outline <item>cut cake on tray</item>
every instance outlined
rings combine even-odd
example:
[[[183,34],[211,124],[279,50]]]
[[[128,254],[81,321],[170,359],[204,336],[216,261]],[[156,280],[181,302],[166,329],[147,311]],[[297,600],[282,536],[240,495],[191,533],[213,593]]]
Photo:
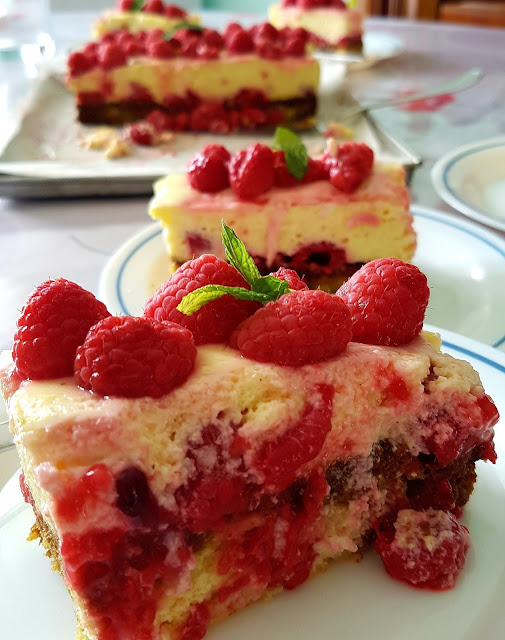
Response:
[[[454,586],[470,544],[469,531],[455,519],[473,491],[476,459],[495,460],[492,429],[499,416],[471,365],[440,352],[436,335],[420,333],[429,293],[425,276],[415,267],[394,259],[377,260],[361,268],[336,295],[308,289],[293,271],[284,269],[262,278],[234,233],[223,227],[229,263],[209,254],[188,262],[147,302],[143,317],[114,317],[88,292],[62,278],[41,284],[21,311],[12,354],[4,354],[0,378],[22,467],[21,487],[37,518],[34,529],[63,577],[75,604],[81,637],[91,640],[201,640],[210,624],[278,590],[292,590],[336,558],[360,555],[374,545],[390,575],[420,588],[445,589]]]
[[[155,120],[163,129],[181,131],[192,130],[225,133],[239,129],[251,129],[283,123],[295,123],[300,126],[312,126],[316,112],[319,77],[319,63],[305,52],[308,37],[305,32],[289,29],[278,31],[268,23],[258,24],[246,29],[235,23],[230,23],[223,32],[191,25],[180,26],[166,32],[160,29],[132,33],[124,29],[104,34],[98,41],[89,43],[68,57],[67,86],[75,96],[79,120],[84,123],[107,124],[122,124],[143,119],[155,112]]]

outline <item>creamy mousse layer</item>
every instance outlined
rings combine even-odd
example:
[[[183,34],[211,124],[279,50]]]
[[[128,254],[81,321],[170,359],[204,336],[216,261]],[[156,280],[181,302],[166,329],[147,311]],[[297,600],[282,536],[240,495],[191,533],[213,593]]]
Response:
[[[137,33],[141,31],[149,31],[153,29],[160,29],[166,32],[172,29],[183,21],[188,24],[197,25],[201,24],[200,16],[189,14],[183,17],[169,17],[155,13],[139,11],[132,12],[113,10],[105,11],[101,18],[94,23],[92,35],[95,40],[99,39],[106,33],[123,29],[127,30],[132,33]]]
[[[144,57],[131,58],[128,64],[110,69],[98,67],[76,76],[68,76],[67,81],[68,88],[77,95],[78,102],[85,102],[89,96],[94,96],[94,102],[113,103],[143,99],[162,105],[166,97],[179,96],[184,98],[191,91],[203,100],[221,101],[234,97],[243,88],[262,91],[270,101],[285,101],[316,93],[319,80],[319,65],[315,59],[289,57],[273,60],[251,55],[230,56],[222,54],[218,59],[179,58],[159,59]]]
[[[178,263],[193,259],[198,248],[200,253],[211,253],[224,257],[221,239],[221,218],[236,231],[237,235],[244,240],[250,254],[265,259],[267,267],[273,264],[278,253],[293,257],[303,246],[327,242],[344,251],[347,264],[363,263],[375,258],[394,257],[407,261],[412,258],[416,245],[416,238],[409,209],[409,195],[405,184],[403,167],[396,165],[375,163],[372,173],[352,194],[346,194],[338,190],[328,181],[319,181],[290,188],[274,188],[252,201],[241,201],[230,188],[214,194],[202,193],[191,188],[186,175],[170,175],[154,184],[154,198],[150,201],[149,214],[161,223],[172,259]]]
[[[355,42],[361,38],[362,30],[362,15],[358,10],[349,8],[345,9],[335,8],[315,8],[305,9],[295,6],[284,7],[280,2],[271,6],[268,11],[269,22],[279,30],[285,27],[296,28],[303,28],[334,47],[341,45],[344,49],[348,41]]]

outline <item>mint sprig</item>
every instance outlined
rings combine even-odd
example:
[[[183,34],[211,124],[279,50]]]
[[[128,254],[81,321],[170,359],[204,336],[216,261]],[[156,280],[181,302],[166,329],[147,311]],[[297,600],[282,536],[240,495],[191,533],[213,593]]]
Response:
[[[144,6],[145,0],[134,0],[129,10],[129,11],[133,12],[137,12],[142,10],[143,6]]]
[[[182,20],[176,24],[170,29],[164,33],[163,38],[166,41],[170,40],[173,38],[177,31],[184,29],[195,31],[202,31],[203,27],[200,25],[186,21],[187,20]]]
[[[289,291],[289,283],[272,276],[266,276],[262,277],[253,260],[248,253],[244,244],[237,236],[233,230],[222,221],[222,238],[225,249],[225,254],[230,264],[239,271],[250,286],[251,290],[241,287],[233,287],[222,285],[206,285],[195,290],[185,296],[177,306],[177,310],[189,316],[196,312],[203,306],[226,295],[230,295],[238,300],[255,301],[264,304],[277,299]]]
[[[277,127],[274,135],[273,146],[275,149],[279,149],[283,151],[285,156],[287,168],[290,174],[294,176],[296,179],[301,180],[306,174],[308,167],[308,155],[307,150],[300,137],[290,130],[280,126]]]

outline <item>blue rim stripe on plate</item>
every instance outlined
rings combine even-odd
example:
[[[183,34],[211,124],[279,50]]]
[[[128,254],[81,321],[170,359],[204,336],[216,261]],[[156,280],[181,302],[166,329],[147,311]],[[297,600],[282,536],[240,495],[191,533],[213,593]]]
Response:
[[[503,147],[504,145],[503,141],[501,142],[495,142],[480,146],[479,147],[475,146],[468,150],[459,154],[452,159],[445,168],[442,175],[442,181],[443,185],[455,200],[465,204],[473,209],[473,206],[456,194],[454,190],[449,186],[448,179],[448,173],[457,161],[458,162],[464,158],[477,152],[499,147]],[[490,217],[485,212],[481,212],[487,217]]]
[[[496,245],[489,239],[480,235],[476,230],[470,229],[460,223],[447,220],[441,217],[435,212],[431,213],[427,211],[417,210],[416,205],[412,205],[411,210],[414,216],[431,220],[459,230],[460,231],[477,239],[489,247],[495,250],[501,257],[505,259],[505,251],[500,247]],[[122,264],[118,272],[116,283],[116,294],[121,311],[127,315],[131,315],[126,306],[122,293],[122,279],[127,265],[132,258],[143,246],[154,238],[162,233],[162,229],[160,228],[153,232],[132,249],[124,259]],[[505,334],[499,340],[495,341],[492,345],[488,345],[496,348],[505,343]]]

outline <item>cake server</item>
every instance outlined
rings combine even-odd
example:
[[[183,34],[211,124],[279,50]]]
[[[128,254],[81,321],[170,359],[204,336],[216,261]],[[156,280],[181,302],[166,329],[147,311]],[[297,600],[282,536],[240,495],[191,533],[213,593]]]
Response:
[[[366,112],[405,103],[433,97],[448,93],[455,93],[469,88],[475,85],[484,75],[482,70],[474,67],[456,78],[409,95],[396,96],[380,99],[366,103],[360,104],[338,116],[340,121],[349,119]]]

